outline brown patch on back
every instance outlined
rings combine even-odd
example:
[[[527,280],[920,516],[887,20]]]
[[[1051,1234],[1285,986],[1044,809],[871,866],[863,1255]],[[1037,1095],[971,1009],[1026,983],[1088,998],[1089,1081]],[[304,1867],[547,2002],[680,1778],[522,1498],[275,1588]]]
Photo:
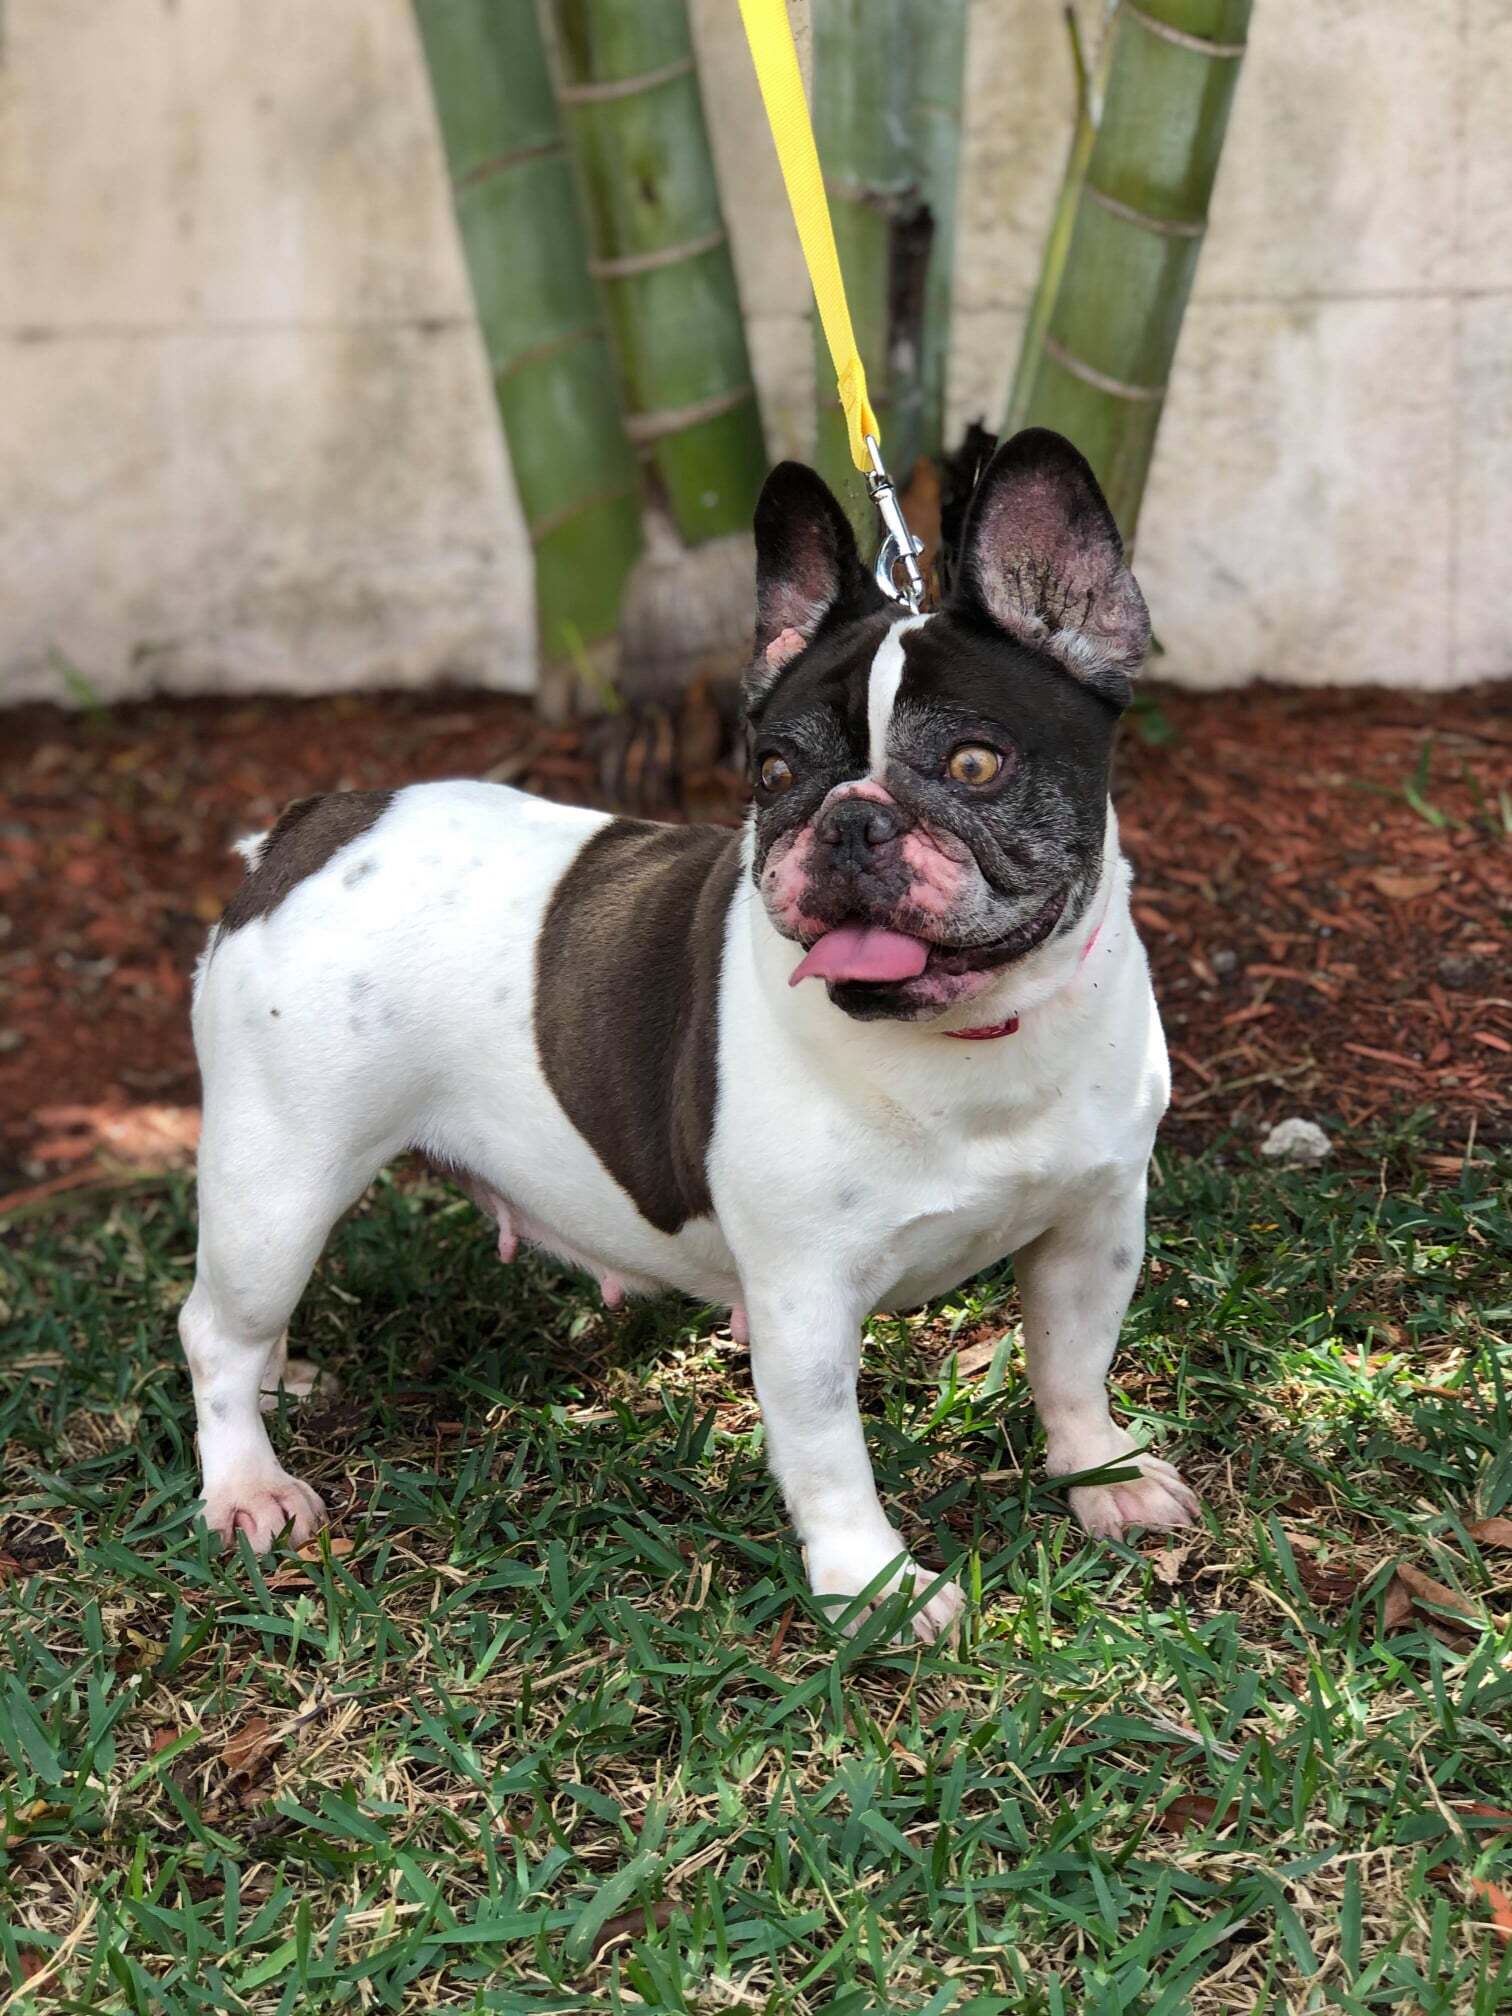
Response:
[[[553,894],[538,943],[535,996],[535,1038],[546,1079],[570,1120],[650,1224],[669,1234],[712,1209],[705,1164],[717,1093],[718,988],[727,913],[741,872],[739,835],[719,829],[674,827],[621,819],[599,830],[581,850]]]
[[[249,922],[272,913],[298,883],[323,868],[337,852],[375,825],[393,799],[392,790],[324,794],[297,800],[285,808],[271,832],[256,865],[228,903],[219,927],[222,934],[233,932]]]

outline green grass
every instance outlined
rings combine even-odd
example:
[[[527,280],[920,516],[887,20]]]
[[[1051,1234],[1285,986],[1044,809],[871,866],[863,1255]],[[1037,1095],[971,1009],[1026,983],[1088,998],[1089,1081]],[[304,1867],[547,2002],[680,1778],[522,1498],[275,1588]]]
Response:
[[[19,2011],[651,2010],[841,2012],[1487,2011],[1512,2005],[1512,1961],[1475,1880],[1512,1887],[1497,1809],[1512,1807],[1509,1553],[1465,1531],[1510,1504],[1507,1164],[1482,1154],[1449,1187],[1427,1187],[1403,1138],[1355,1147],[1323,1175],[1274,1173],[1237,1154],[1163,1159],[1152,1204],[1151,1255],[1116,1376],[1125,1416],[1178,1457],[1209,1505],[1207,1529],[1176,1544],[1086,1545],[1041,1481],[1006,1269],[923,1316],[874,1323],[863,1396],[882,1487],[926,1560],[952,1565],[976,1600],[959,1647],[891,1651],[876,1626],[838,1648],[814,1610],[765,1468],[746,1364],[707,1311],[666,1301],[606,1320],[580,1280],[529,1262],[502,1270],[472,1208],[434,1188],[385,1182],[340,1230],[296,1322],[293,1343],[342,1379],[342,1396],[286,1407],[274,1439],[332,1507],[334,1540],[305,1561],[217,1557],[193,1523],[191,1415],[171,1322],[191,1267],[191,1193],[181,1180],[140,1186],[13,1226],[4,1296],[0,1949]],[[1385,1617],[1395,1563],[1421,1568],[1468,1607],[1429,1601]]]

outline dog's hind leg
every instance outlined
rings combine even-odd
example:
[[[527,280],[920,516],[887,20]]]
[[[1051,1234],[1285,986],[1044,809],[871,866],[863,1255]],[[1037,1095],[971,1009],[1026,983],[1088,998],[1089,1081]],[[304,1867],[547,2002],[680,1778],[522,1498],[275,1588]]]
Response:
[[[315,1491],[286,1472],[274,1452],[260,1413],[263,1387],[278,1380],[287,1324],[333,1223],[359,1196],[383,1159],[317,1156],[261,1127],[214,1128],[208,1112],[199,1181],[200,1234],[196,1278],[178,1325],[193,1382],[203,1483],[203,1515],[208,1526],[229,1544],[242,1531],[257,1551],[266,1550],[284,1527],[301,1543],[324,1522],[324,1509]]]

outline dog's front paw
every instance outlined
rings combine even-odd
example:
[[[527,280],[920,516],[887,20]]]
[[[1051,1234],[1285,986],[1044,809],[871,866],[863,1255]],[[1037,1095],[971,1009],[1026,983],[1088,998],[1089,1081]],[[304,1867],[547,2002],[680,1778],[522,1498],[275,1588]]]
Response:
[[[1141,1475],[1125,1482],[1071,1487],[1068,1493],[1072,1513],[1091,1536],[1119,1539],[1132,1527],[1170,1528],[1196,1523],[1200,1516],[1200,1501],[1172,1464],[1141,1450],[1108,1460],[1111,1465],[1137,1467]]]
[[[898,1562],[902,1543],[893,1535],[889,1540],[867,1545],[844,1541],[812,1545],[808,1549],[810,1585],[834,1619],[894,1560],[898,1563],[862,1609],[843,1626],[850,1636],[885,1597],[908,1585],[921,1591],[937,1580],[937,1574],[921,1567],[906,1555]],[[955,1582],[943,1583],[913,1615],[896,1642],[906,1642],[905,1634],[926,1644],[954,1636],[966,1606],[966,1595]]]
[[[290,1542],[297,1546],[307,1540],[327,1522],[324,1504],[310,1486],[278,1470],[207,1490],[200,1512],[207,1526],[228,1547],[234,1547],[237,1533],[244,1533],[256,1553],[269,1552],[278,1536],[287,1528]]]

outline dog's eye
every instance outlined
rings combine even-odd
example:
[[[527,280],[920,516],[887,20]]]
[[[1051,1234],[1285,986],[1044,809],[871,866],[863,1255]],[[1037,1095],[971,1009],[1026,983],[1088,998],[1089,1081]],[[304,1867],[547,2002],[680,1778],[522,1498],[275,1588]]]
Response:
[[[763,789],[773,795],[780,794],[790,787],[794,781],[792,770],[786,760],[779,755],[769,754],[760,762],[759,777]]]
[[[986,745],[966,744],[958,747],[951,753],[947,763],[947,774],[958,783],[978,787],[994,782],[1004,767],[1003,758],[999,752]]]

